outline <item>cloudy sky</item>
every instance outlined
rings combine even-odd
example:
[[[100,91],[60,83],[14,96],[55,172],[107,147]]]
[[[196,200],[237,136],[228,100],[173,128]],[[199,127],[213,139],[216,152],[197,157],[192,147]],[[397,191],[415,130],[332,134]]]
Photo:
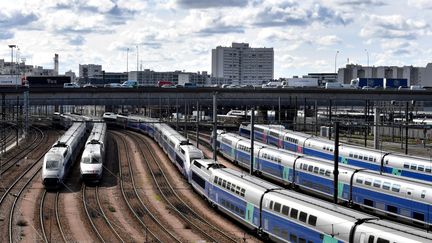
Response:
[[[55,52],[60,55],[60,73],[69,70],[78,71],[78,64],[90,63],[101,64],[106,71],[126,71],[126,51],[129,47],[129,69],[136,70],[136,48],[138,44],[140,64],[145,68],[162,71],[174,70],[199,71],[211,71],[211,49],[219,45],[230,46],[232,42],[248,42],[253,47],[273,47],[275,54],[275,78],[301,75],[311,72],[334,72],[335,55],[338,50],[337,66],[342,67],[348,62],[366,65],[368,52],[371,65],[404,65],[425,66],[432,58],[431,26],[432,20],[432,1],[428,0],[289,0],[89,0],[0,0],[0,58],[10,62],[10,50],[7,44],[17,44],[20,49],[20,57],[25,57],[28,64],[41,65],[47,68],[53,68],[52,60]]]

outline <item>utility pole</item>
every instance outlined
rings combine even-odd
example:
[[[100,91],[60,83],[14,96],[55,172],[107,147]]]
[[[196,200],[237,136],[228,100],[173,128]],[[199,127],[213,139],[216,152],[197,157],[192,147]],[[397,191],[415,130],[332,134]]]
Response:
[[[216,146],[217,136],[217,92],[214,92],[213,95],[213,160],[217,161],[217,150]]]
[[[407,100],[406,104],[405,119],[405,146],[406,144],[405,149],[405,154],[408,154],[408,123],[409,125],[408,120],[409,107],[409,103]]]
[[[254,126],[255,110],[253,106],[251,109],[251,126],[250,139],[251,143],[250,154],[250,174],[252,175],[254,172]]]
[[[334,151],[334,173],[333,171],[334,177],[334,196],[333,200],[336,205],[338,201],[338,181],[339,169],[338,171],[339,155],[339,122],[335,122],[334,125],[335,136]]]
[[[196,125],[196,143],[198,149],[199,147],[199,125],[200,115],[199,102],[197,99],[197,110]]]

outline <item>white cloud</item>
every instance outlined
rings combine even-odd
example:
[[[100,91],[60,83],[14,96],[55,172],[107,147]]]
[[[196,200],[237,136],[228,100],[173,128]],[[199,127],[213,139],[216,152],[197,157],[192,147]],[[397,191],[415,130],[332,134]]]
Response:
[[[432,9],[432,1],[428,0],[408,0],[408,5],[421,9]]]
[[[360,33],[361,36],[367,38],[385,38],[390,39],[394,38],[411,39],[415,39],[419,36],[428,33],[429,25],[426,21],[420,20],[415,20],[410,18],[406,18],[401,15],[389,15],[385,16],[371,15],[368,17],[369,21],[365,23]]]
[[[11,57],[7,44],[14,43],[20,46],[22,55],[28,57],[28,64],[52,66],[52,58],[55,52],[60,54],[61,71],[78,68],[78,63],[100,63],[108,71],[125,71],[126,48],[130,48],[130,62],[134,64],[135,46],[140,44],[140,53],[144,67],[162,70],[188,70],[193,71],[204,70],[211,71],[211,49],[219,45],[230,46],[232,42],[248,42],[253,47],[275,47],[275,77],[283,76],[302,75],[308,72],[333,71],[335,49],[340,50],[339,63],[349,56],[350,60],[365,59],[364,48],[370,50],[371,60],[377,60],[375,64],[419,63],[424,60],[430,60],[430,52],[426,51],[432,49],[430,41],[432,16],[428,15],[431,1],[421,0],[410,0],[406,3],[377,0],[248,0],[199,1],[195,0],[43,0],[36,1],[16,0],[14,1],[0,1],[0,59]]]

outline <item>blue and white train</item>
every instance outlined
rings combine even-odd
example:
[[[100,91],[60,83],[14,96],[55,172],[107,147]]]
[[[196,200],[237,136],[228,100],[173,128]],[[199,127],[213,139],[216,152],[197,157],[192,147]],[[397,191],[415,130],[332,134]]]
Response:
[[[350,205],[355,205],[368,210],[372,210],[381,215],[392,217],[421,226],[432,227],[432,185],[418,180],[401,178],[396,176],[385,174],[379,174],[378,172],[347,165],[340,165],[339,170],[338,199]],[[299,188],[308,192],[329,198],[333,198],[334,184],[334,167],[332,162],[318,158],[310,157],[258,142],[254,142],[254,171],[264,176]],[[251,147],[250,140],[233,133],[218,132],[217,143],[219,151],[227,158],[245,168],[250,169],[250,155]]]
[[[251,177],[240,172],[228,169],[223,169],[223,166],[213,161],[203,159],[202,152],[192,145],[182,145],[180,141],[187,142],[180,134],[166,125],[150,118],[133,116],[125,117],[118,116],[117,121],[119,125],[151,135],[157,141],[167,154],[175,152],[176,160],[170,159],[179,167],[180,153],[178,148],[183,148],[185,152],[192,151],[196,155],[187,157],[183,164],[190,163],[187,172],[180,170],[187,178],[189,183],[214,206],[226,213],[237,221],[258,232],[263,236],[279,242],[372,242],[376,243],[405,242],[423,242],[432,241],[431,235],[418,229],[385,221],[332,204],[326,202],[285,190],[255,177]],[[372,219],[374,222],[365,222]]]
[[[300,242],[304,243],[321,242],[356,242],[363,243],[428,242],[432,241],[431,235],[423,231],[376,218],[372,218],[368,215],[327,202],[289,191],[255,177],[230,169],[224,168],[214,161],[206,159],[196,159],[192,165],[192,179],[191,184],[195,190],[210,202],[210,204],[222,211],[247,227],[258,232],[265,238],[278,242]]]
[[[74,122],[70,128],[56,141],[50,150],[45,154],[42,169],[42,182],[46,188],[57,188],[62,186],[65,179],[69,171],[76,159],[79,154],[80,150],[84,144],[86,135],[86,127],[85,123],[81,122]]]
[[[91,132],[86,142],[83,154],[82,153],[80,164],[80,174],[81,178],[85,181],[95,181],[99,182],[102,178],[103,171],[103,167],[105,160],[106,134],[107,127],[105,123],[95,123]]]
[[[339,161],[343,163],[398,176],[422,180],[428,182],[432,182],[432,160],[419,157],[410,156],[351,145],[343,144],[339,144]],[[264,125],[255,125],[254,129],[254,133],[256,140],[285,149],[324,159],[333,160],[334,154],[334,141],[328,140],[303,133],[287,130],[280,126],[279,127]],[[250,125],[246,126],[242,125],[239,130],[239,134],[246,137],[250,138]]]

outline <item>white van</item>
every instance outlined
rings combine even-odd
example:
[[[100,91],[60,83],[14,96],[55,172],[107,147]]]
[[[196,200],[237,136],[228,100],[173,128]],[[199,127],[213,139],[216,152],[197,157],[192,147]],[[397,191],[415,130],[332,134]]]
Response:
[[[80,88],[80,86],[76,83],[64,83],[64,86],[62,87],[67,88]]]

